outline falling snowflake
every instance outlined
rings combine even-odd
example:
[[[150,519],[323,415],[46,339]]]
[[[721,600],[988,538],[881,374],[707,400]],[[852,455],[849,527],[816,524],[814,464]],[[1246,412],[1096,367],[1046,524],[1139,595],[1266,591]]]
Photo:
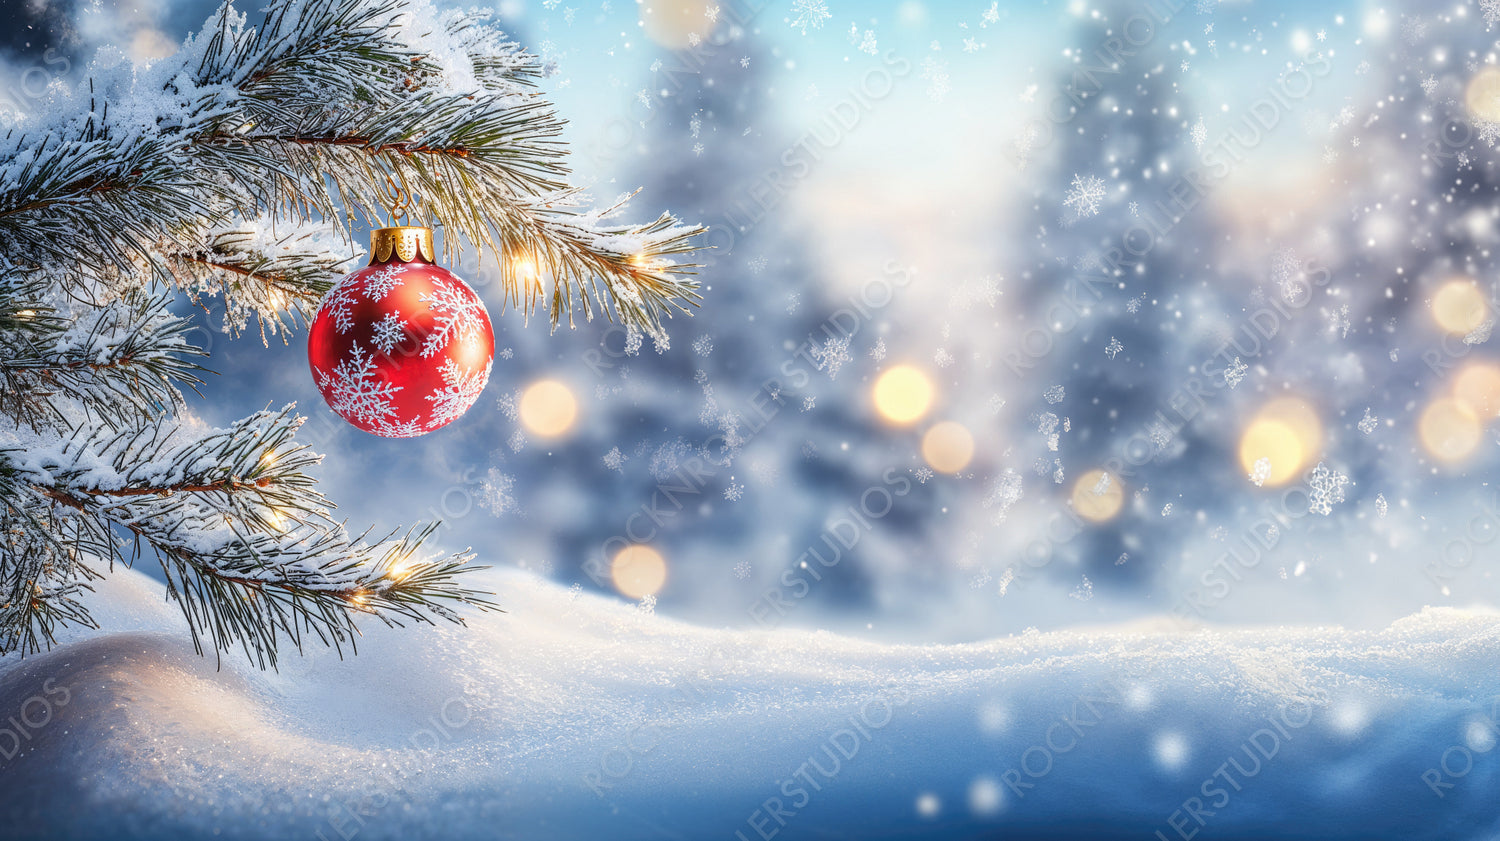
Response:
[[[1146,299],[1144,293],[1142,296],[1136,297],[1129,300],[1126,305],[1126,312],[1130,314],[1134,314],[1138,313],[1142,305]]]
[[[793,0],[791,11],[794,17],[790,20],[790,27],[801,30],[801,34],[806,35],[808,28],[821,29],[824,23],[832,17],[831,13],[823,0]]]
[[[1480,10],[1487,25],[1492,26],[1500,23],[1500,0],[1480,0],[1479,5]]]
[[[1129,560],[1129,552],[1121,553],[1114,563],[1116,566],[1123,565]]]
[[[374,325],[372,344],[386,355],[391,354],[395,348],[405,337],[406,323],[401,317],[399,311],[392,310]]]
[[[520,429],[516,429],[509,438],[506,445],[514,452],[518,453],[525,448],[527,440],[524,434]]]
[[[1192,128],[1190,134],[1190,138],[1196,151],[1201,151],[1207,139],[1207,129],[1202,117],[1200,116]]]
[[[1325,516],[1331,515],[1332,507],[1345,499],[1344,487],[1349,481],[1349,477],[1327,467],[1324,463],[1320,462],[1314,469],[1309,482],[1309,510]]]
[[[1069,188],[1065,195],[1063,206],[1072,209],[1074,221],[1099,214],[1102,203],[1106,195],[1106,185],[1102,179],[1093,175],[1082,176],[1075,173]]]
[[[1116,337],[1111,338],[1105,349],[1105,353],[1108,358],[1113,359],[1120,353],[1123,348],[1122,344]]]
[[[805,396],[802,405],[802,411],[805,412],[810,411],[816,407],[816,396]]]
[[[1243,380],[1248,369],[1248,365],[1241,361],[1240,357],[1235,357],[1233,363],[1227,367],[1224,373],[1225,382],[1232,390]]]
[[[1059,437],[1057,430],[1060,420],[1056,414],[1048,412],[1043,414],[1037,419],[1038,431],[1046,437],[1048,449],[1053,452],[1058,451]]]
[[[814,346],[811,350],[811,354],[816,363],[817,369],[826,372],[831,380],[836,378],[837,374],[846,363],[852,360],[849,349],[851,339],[850,335],[825,339],[821,347]]]
[[[1165,504],[1161,512],[1161,516],[1165,518],[1170,516],[1172,512],[1173,508],[1173,504],[1169,502]]]
[[[878,338],[876,344],[869,352],[870,358],[877,362],[883,360],[888,352],[883,338]]]
[[[479,487],[479,505],[497,517],[520,510],[518,502],[513,492],[514,478],[501,472],[496,467],[491,467]]]
[[[469,409],[478,398],[487,383],[492,360],[487,358],[483,365],[467,371],[462,370],[451,359],[445,361],[440,370],[444,385],[425,397],[433,404],[429,425],[434,428],[444,425],[460,416]]]
[[[920,484],[924,484],[933,478],[935,474],[932,470],[926,467],[921,467],[914,470],[913,474]]]
[[[742,499],[745,489],[745,485],[733,482],[731,476],[731,481],[725,488],[723,492],[723,498],[728,501],[737,502]]]
[[[981,28],[985,28],[992,24],[997,24],[999,20],[998,0],[994,0],[988,9],[984,10],[981,15],[981,20],[980,24]]]
[[[929,99],[935,102],[941,102],[951,90],[950,76],[947,63],[936,58],[929,56],[922,61],[919,77],[929,83],[926,93]]]
[[[1081,601],[1089,601],[1093,596],[1093,586],[1085,574],[1079,586],[1069,594],[1071,598]]]
[[[1382,493],[1376,497],[1375,506],[1377,514],[1380,518],[1384,518],[1387,514],[1388,510],[1388,504]]]
[[[1014,581],[1014,567],[1008,567],[999,580],[997,588],[997,594],[1002,597],[1006,595],[1010,584]]]
[[[1357,427],[1359,431],[1367,435],[1371,434],[1377,429],[1379,419],[1372,415],[1371,410],[1367,407],[1364,412],[1364,416],[1358,423]]]
[[[357,344],[351,349],[349,358],[339,362],[332,372],[317,371],[318,385],[328,398],[331,408],[341,416],[364,423],[385,424],[396,411],[391,401],[395,393],[403,389],[376,377],[375,356]]]
[[[955,360],[951,353],[945,349],[939,348],[934,357],[935,364],[940,368],[946,368],[953,364]]]
[[[514,352],[512,348],[507,347],[499,351],[498,356],[503,359],[508,360],[512,359],[514,355]]]
[[[703,335],[697,338],[693,343],[692,348],[695,353],[700,356],[707,357],[712,353],[713,347],[713,340],[711,336]]]
[[[381,267],[364,278],[363,293],[366,298],[371,301],[381,301],[394,289],[404,284],[404,279],[400,276],[407,271],[408,265],[393,263]]]
[[[1042,396],[1047,403],[1054,405],[1061,402],[1065,397],[1065,390],[1063,385],[1054,385],[1044,391]]]
[[[1258,487],[1262,487],[1265,481],[1269,478],[1271,470],[1271,460],[1267,457],[1261,457],[1254,462],[1251,473],[1249,475],[1250,481]]]
[[[877,40],[874,30],[864,30],[863,37],[858,47],[859,51],[871,55],[876,55],[878,52]]]
[[[733,573],[736,579],[742,581],[748,579],[752,572],[752,568],[749,562],[741,560],[733,568]]]
[[[1092,493],[1097,496],[1101,496],[1105,494],[1110,486],[1111,480],[1110,474],[1102,471],[1100,477],[1092,489]]]
[[[419,300],[428,304],[434,319],[433,331],[428,335],[421,351],[422,358],[429,357],[446,348],[453,338],[468,339],[479,335],[487,319],[482,301],[459,281],[448,282],[437,278],[432,278],[433,292],[419,294]]]
[[[623,464],[628,458],[628,456],[623,455],[618,446],[614,446],[602,459],[603,463],[607,469],[623,472]]]
[[[992,415],[998,415],[1008,402],[998,394],[992,394],[987,402],[987,407]]]
[[[1438,87],[1438,82],[1434,76],[1429,75],[1421,84],[1421,88],[1426,96],[1432,96]],[[1489,0],[1490,2],[1500,6],[1500,0]]]

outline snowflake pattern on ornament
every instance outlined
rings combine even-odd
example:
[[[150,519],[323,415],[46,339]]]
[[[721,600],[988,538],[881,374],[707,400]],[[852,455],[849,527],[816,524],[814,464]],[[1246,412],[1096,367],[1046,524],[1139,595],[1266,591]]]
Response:
[[[329,291],[319,308],[327,311],[338,333],[343,334],[352,329],[355,323],[353,312],[353,308],[356,302],[352,285],[340,283]]]
[[[398,344],[405,338],[407,324],[401,317],[399,311],[392,310],[373,326],[372,344],[384,354],[390,355]]]
[[[403,388],[381,381],[375,377],[376,367],[374,354],[367,354],[357,344],[347,358],[336,366],[332,373],[318,372],[319,385],[330,397],[330,406],[341,415],[361,421],[385,425],[395,409],[391,402],[392,396]]]
[[[446,348],[454,338],[467,339],[477,334],[483,325],[484,313],[483,304],[477,296],[469,292],[461,284],[449,283],[433,278],[433,293],[421,293],[419,300],[428,304],[434,314],[434,329],[428,336],[421,351],[421,356],[426,358]]]
[[[425,397],[433,403],[431,416],[428,421],[429,428],[437,428],[461,416],[475,402],[487,383],[492,360],[488,360],[475,370],[465,372],[451,360],[447,360],[440,369],[445,385]]]
[[[363,293],[366,298],[371,301],[380,301],[396,288],[404,284],[404,279],[399,277],[407,271],[408,265],[393,263],[381,267],[364,278]]]

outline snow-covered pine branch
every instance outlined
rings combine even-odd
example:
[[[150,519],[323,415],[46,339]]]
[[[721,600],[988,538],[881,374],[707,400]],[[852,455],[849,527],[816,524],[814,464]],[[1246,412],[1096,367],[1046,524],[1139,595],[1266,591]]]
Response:
[[[555,278],[546,304],[554,327],[577,306],[660,337],[662,319],[697,300],[688,255],[700,230],[665,215],[641,226],[613,222],[620,205],[595,212],[566,180],[560,118],[533,86],[546,68],[476,13],[439,13],[424,0],[278,0],[257,26],[227,4],[177,54],[142,67],[106,51],[92,64],[89,80],[0,136],[0,530],[0,653],[41,649],[59,624],[93,624],[75,597],[113,563],[157,558],[196,639],[273,666],[281,643],[353,644],[355,614],[369,613],[386,622],[454,620],[456,603],[494,608],[481,594],[456,583],[472,556],[467,552],[429,558],[421,548],[433,525],[372,540],[346,531],[304,470],[319,458],[293,442],[300,420],[286,410],[258,414],[223,429],[207,429],[184,414],[183,388],[196,387],[199,350],[187,341],[188,322],[172,312],[174,288],[202,306],[207,295],[223,299],[227,330],[238,332],[255,316],[263,333],[295,326],[349,265],[349,221],[383,222],[382,186],[397,182],[410,194],[412,221],[442,227],[449,256],[468,246],[499,261],[508,301],[530,313],[546,295],[541,275]]]

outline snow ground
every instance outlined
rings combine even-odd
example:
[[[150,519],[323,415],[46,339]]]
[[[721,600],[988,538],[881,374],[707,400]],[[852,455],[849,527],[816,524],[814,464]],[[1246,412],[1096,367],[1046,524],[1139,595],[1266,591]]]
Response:
[[[359,657],[343,660],[320,648],[265,675],[227,657],[222,670],[195,655],[157,584],[132,571],[116,571],[90,602],[109,633],[77,633],[45,656],[0,662],[0,823],[7,837],[150,838],[515,838],[519,839],[1096,838],[1485,838],[1500,830],[1494,699],[1500,695],[1500,615],[1427,609],[1376,633],[1324,628],[1197,631],[1136,627],[1044,633],[955,646],[890,646],[801,631],[727,631],[688,626],[511,570],[485,571],[510,613],[475,617],[468,629],[366,630]]]

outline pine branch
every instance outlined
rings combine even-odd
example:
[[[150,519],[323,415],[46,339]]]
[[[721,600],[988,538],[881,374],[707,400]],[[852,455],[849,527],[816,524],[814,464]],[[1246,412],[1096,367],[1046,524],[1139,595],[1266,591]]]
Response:
[[[354,613],[369,613],[389,625],[409,621],[462,620],[447,604],[465,603],[483,610],[496,607],[481,593],[458,585],[456,576],[472,569],[470,551],[430,560],[417,556],[435,525],[369,542],[366,535],[352,537],[327,515],[329,506],[305,471],[321,459],[292,438],[301,421],[286,410],[262,412],[228,427],[189,435],[170,421],[124,431],[82,430],[51,447],[33,446],[9,466],[12,475],[27,483],[25,490],[71,516],[53,518],[82,556],[98,556],[133,564],[145,550],[159,559],[200,651],[205,637],[217,652],[238,646],[261,666],[275,666],[277,646],[284,638],[300,648],[307,633],[336,648],[354,644]],[[135,537],[134,548],[128,556],[109,536],[116,527]]]

